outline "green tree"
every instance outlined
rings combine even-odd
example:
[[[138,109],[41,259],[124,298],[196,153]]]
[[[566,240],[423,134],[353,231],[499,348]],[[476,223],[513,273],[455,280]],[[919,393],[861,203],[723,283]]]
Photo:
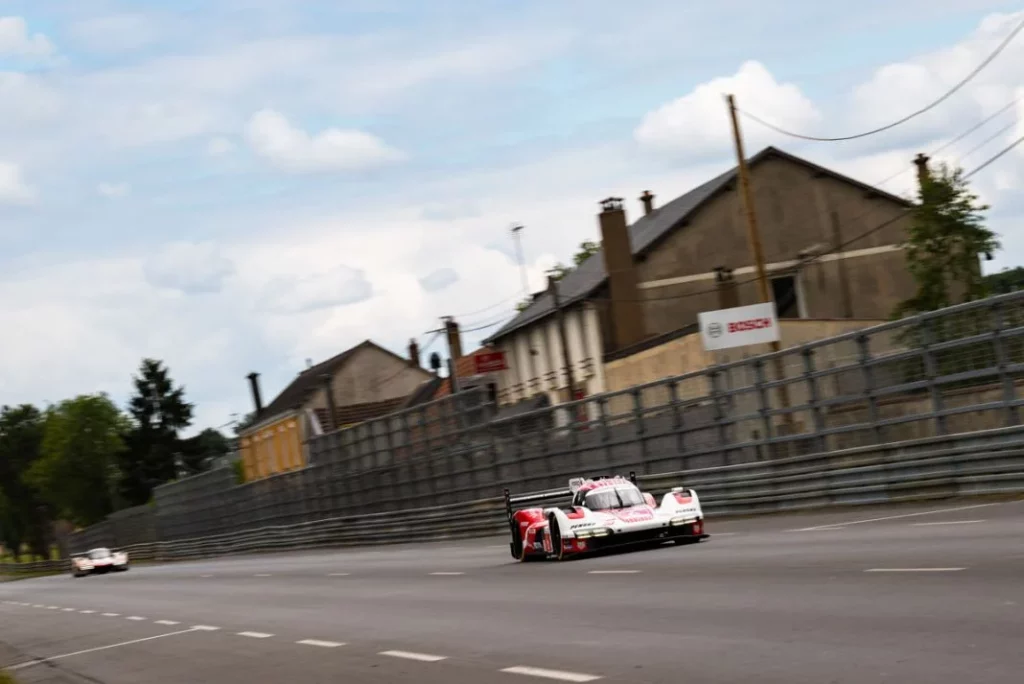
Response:
[[[0,538],[6,546],[18,555],[23,544],[27,544],[34,555],[47,555],[50,521],[50,512],[44,501],[25,479],[29,469],[40,458],[43,433],[43,415],[38,409],[29,404],[15,407],[0,407]]]
[[[133,377],[135,392],[129,402],[129,409],[134,425],[127,441],[127,447],[120,460],[120,492],[128,505],[140,505],[149,500],[155,487],[175,479],[178,474],[177,462],[182,450],[178,433],[192,423],[193,405],[185,401],[184,387],[174,385],[168,369],[159,360],[145,359],[141,362],[138,375]]]
[[[985,285],[988,290],[995,294],[1002,294],[1019,290],[1024,288],[1024,267],[1019,266],[1012,268],[1007,268],[997,273],[990,274],[984,277]]]
[[[126,418],[105,394],[77,396],[48,409],[44,418],[41,457],[28,469],[27,480],[54,509],[62,517],[76,524],[86,526],[100,521],[113,510],[113,495],[117,478],[116,462],[124,447],[124,435],[129,427]]]
[[[900,304],[894,313],[898,316],[930,311],[987,296],[987,286],[980,269],[979,258],[982,254],[990,255],[1000,247],[995,234],[984,226],[983,213],[988,209],[971,190],[962,170],[942,164],[936,171],[926,174],[920,183],[918,201],[914,209],[906,247],[907,264],[917,288],[914,296]]]
[[[206,470],[212,460],[226,455],[230,450],[230,444],[227,438],[217,430],[212,428],[207,428],[195,436],[181,441],[181,460],[184,470],[189,474],[195,474]]]

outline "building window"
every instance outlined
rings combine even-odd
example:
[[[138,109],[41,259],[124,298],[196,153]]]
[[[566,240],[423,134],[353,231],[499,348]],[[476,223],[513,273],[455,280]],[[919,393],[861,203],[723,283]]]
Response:
[[[788,275],[771,279],[772,292],[778,318],[785,319],[801,318],[801,309],[797,279],[795,275]]]

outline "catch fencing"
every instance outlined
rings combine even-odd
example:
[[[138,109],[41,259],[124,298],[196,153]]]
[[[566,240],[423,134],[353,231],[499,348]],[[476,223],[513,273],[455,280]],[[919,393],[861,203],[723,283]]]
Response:
[[[913,317],[571,403],[506,416],[513,409],[490,406],[480,392],[470,391],[309,440],[310,466],[240,485],[226,467],[156,489],[154,539],[146,548],[200,539],[260,536],[260,530],[313,529],[330,538],[326,521],[390,519],[400,526],[406,512],[448,510],[494,499],[505,485],[516,491],[551,489],[580,474],[638,472],[642,477],[665,473],[697,487],[704,497],[728,513],[759,511],[752,492],[774,491],[769,510],[853,502],[831,488],[839,454],[891,454],[893,446],[929,438],[952,444],[960,437],[1006,429],[1021,446],[1019,389],[1024,379],[1024,292],[1016,292]],[[953,456],[936,448],[913,463],[922,471],[949,467]],[[1020,474],[1019,460],[999,451],[999,475]],[[889,466],[882,462],[845,467],[868,468],[853,474],[868,481]],[[389,536],[373,526],[360,543]],[[901,472],[908,488],[917,487],[916,474]],[[974,467],[971,459],[955,462],[956,468]],[[793,478],[795,489],[774,478]],[[735,493],[735,506],[722,504]],[[71,541],[78,551],[85,537]]]

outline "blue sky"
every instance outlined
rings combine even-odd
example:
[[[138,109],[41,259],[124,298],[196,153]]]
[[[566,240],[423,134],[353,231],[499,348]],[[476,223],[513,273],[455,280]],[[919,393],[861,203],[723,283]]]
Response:
[[[221,424],[249,407],[244,374],[263,372],[265,395],[274,395],[308,358],[320,359],[369,337],[400,352],[445,314],[460,315],[465,329],[496,322],[509,315],[520,286],[507,227],[522,221],[531,279],[539,287],[544,269],[596,233],[595,202],[610,193],[633,199],[648,187],[664,202],[731,164],[721,94],[730,89],[744,107],[803,132],[839,135],[883,123],[925,103],[974,66],[1012,26],[1021,3],[974,0],[838,3],[676,2],[440,0],[121,2],[114,0],[6,0],[0,4],[0,324],[0,403],[53,401],[79,392],[106,391],[122,401],[142,356],[164,358],[198,405],[199,426]],[[877,138],[843,145],[812,145],[771,135],[746,122],[749,150],[773,143],[871,183],[906,168],[915,152],[933,148],[1005,104],[1023,87],[1024,38],[964,91],[933,113]],[[993,206],[992,227],[1011,226],[1022,208],[1023,158],[1015,153],[978,178],[978,189]],[[1020,107],[949,151],[953,160],[1000,126],[1022,120]],[[1010,233],[995,267],[1020,263],[1024,239]],[[963,162],[968,168],[1012,138],[1012,130]],[[907,192],[912,174],[904,174],[885,189]],[[468,347],[489,331],[469,334]]]

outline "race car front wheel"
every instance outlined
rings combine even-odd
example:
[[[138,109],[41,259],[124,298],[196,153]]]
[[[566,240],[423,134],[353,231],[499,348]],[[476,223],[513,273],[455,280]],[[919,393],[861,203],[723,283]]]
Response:
[[[548,529],[552,547],[555,556],[559,561],[567,559],[564,549],[557,518],[553,514],[549,516],[548,525]]]
[[[522,561],[524,555],[523,542],[520,529],[518,524],[515,524],[512,528],[512,539],[510,545],[510,550],[514,559]]]

